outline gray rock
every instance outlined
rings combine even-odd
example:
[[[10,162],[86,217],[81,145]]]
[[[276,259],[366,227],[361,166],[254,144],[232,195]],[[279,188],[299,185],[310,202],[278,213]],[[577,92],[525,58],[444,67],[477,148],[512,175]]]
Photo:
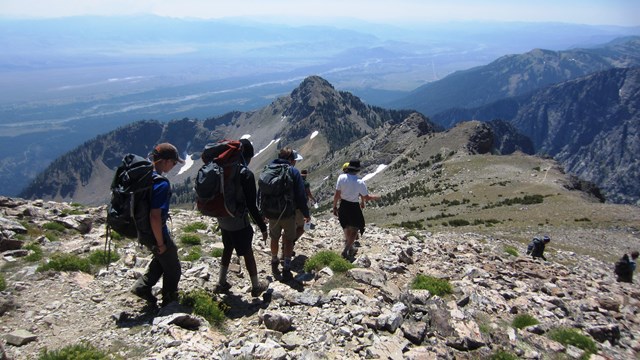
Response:
[[[16,330],[10,333],[5,335],[5,339],[8,344],[16,346],[21,346],[36,340],[37,336],[26,330],[20,329],[21,330]]]
[[[261,316],[261,320],[268,329],[278,331],[284,333],[288,332],[291,328],[292,324],[292,317],[286,314],[277,312],[264,312]]]

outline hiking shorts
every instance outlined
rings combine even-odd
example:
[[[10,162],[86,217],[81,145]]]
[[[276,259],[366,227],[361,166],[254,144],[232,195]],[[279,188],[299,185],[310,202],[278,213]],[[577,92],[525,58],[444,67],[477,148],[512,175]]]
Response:
[[[279,219],[281,220],[273,219],[269,219],[269,234],[271,239],[279,239],[282,232],[284,232],[283,239],[284,237],[284,241],[288,241],[292,243],[296,238],[296,219],[295,215],[287,218]]]
[[[350,202],[345,200],[341,200],[338,211],[338,215],[340,224],[343,229],[349,228],[349,227],[357,229],[363,234],[365,225],[364,217],[362,211],[358,202]]]
[[[296,229],[299,229],[304,227],[304,216],[301,211],[302,210],[296,209],[295,216],[295,221]]]
[[[230,248],[235,249],[237,256],[245,256],[248,252],[252,251],[253,228],[249,226],[240,230],[232,231],[221,229],[222,239],[223,244],[225,248]]]

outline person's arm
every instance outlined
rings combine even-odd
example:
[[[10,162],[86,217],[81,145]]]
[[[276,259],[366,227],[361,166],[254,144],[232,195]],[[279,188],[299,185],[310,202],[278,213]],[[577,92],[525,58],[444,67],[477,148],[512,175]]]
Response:
[[[263,234],[267,232],[267,227],[257,207],[257,194],[255,184],[255,179],[253,173],[247,170],[246,175],[242,177],[242,183],[241,183],[245,197],[248,210],[250,215],[254,222],[260,229]]]
[[[338,207],[337,209],[338,202],[341,198],[341,192],[340,190],[336,190],[334,194],[332,212],[333,210],[333,214],[337,216],[338,214]]]
[[[307,197],[315,203],[317,202],[317,201],[313,195],[312,194],[310,188],[306,187],[305,188]]]
[[[150,214],[150,225],[156,241],[156,246],[158,250],[158,254],[163,254],[166,250],[166,245],[164,242],[162,228],[162,210],[159,208],[155,209],[151,209]]]
[[[292,173],[294,178],[294,196],[296,204],[297,209],[300,209],[304,217],[306,222],[310,221],[310,214],[307,202],[306,194],[304,184],[302,177],[297,169],[291,168]]]

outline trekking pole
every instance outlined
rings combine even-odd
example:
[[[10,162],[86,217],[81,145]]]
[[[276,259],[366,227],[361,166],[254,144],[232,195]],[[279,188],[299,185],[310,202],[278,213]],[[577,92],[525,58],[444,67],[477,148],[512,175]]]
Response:
[[[110,232],[111,230],[109,225],[107,225],[106,230],[105,248],[104,252],[105,251],[107,255],[107,262],[106,267],[108,271],[109,269],[109,268],[111,257],[110,258],[111,243],[110,238],[111,240]]]

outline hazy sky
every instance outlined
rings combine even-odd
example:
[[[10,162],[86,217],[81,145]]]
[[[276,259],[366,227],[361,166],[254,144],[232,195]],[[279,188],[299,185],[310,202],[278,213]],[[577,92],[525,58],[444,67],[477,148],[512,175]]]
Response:
[[[208,18],[237,17],[260,17],[268,20],[288,18],[290,23],[317,21],[328,18],[345,17],[388,23],[401,23],[429,21],[475,20],[524,21],[545,21],[607,25],[640,26],[640,0],[538,0],[534,1],[512,0],[0,0],[0,17],[55,17],[79,15],[112,15],[153,14],[162,16]]]

